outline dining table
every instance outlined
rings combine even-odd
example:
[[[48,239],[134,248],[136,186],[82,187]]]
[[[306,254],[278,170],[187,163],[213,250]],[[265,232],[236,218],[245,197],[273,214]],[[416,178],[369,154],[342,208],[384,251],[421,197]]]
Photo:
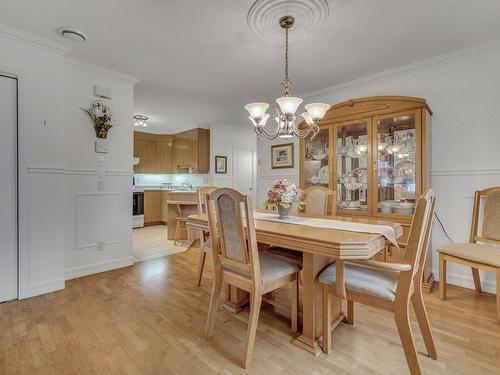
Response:
[[[392,232],[398,240],[404,233],[401,224],[392,221],[368,219],[360,217],[324,216],[316,216],[297,213],[297,218],[309,218],[321,220],[301,220],[291,216],[289,220],[279,220],[277,214],[274,218],[262,210],[255,210],[254,217],[257,241],[261,250],[271,246],[279,247],[298,251],[303,253],[301,278],[302,286],[302,331],[292,340],[293,344],[318,356],[322,350],[319,341],[321,334],[321,312],[321,286],[318,280],[318,275],[326,266],[335,262],[336,266],[336,291],[338,296],[346,296],[344,277],[345,261],[370,259],[385,248],[390,242],[384,234],[359,231],[379,227]],[[248,295],[243,291],[233,286],[227,286],[225,307],[236,313],[248,302]],[[206,214],[196,214],[188,216],[187,225],[192,228],[205,231],[209,231],[208,218]],[[332,329],[346,319],[342,306],[342,299],[338,298],[332,300]],[[332,229],[329,224],[340,224],[332,227],[339,227],[344,229]]]

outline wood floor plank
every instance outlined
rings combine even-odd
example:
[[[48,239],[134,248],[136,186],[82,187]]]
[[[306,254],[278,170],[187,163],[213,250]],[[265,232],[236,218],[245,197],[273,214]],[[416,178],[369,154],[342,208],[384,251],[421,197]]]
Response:
[[[235,315],[220,308],[217,314],[213,340],[207,341],[204,334],[212,279],[211,265],[207,262],[201,288],[193,287],[199,249],[193,248],[187,252],[142,262],[130,267],[68,281],[65,290],[25,300],[0,304],[0,374],[264,374],[408,374],[407,365],[392,315],[366,306],[356,305],[356,322],[354,326],[342,324],[333,332],[332,353],[315,358],[290,343],[292,336],[287,318],[279,315],[271,306],[263,304],[259,320],[252,364],[247,371],[238,366],[243,352],[249,309]],[[440,301],[436,292],[424,297],[439,356],[437,362],[419,353],[419,360],[424,374],[500,374],[500,325],[495,320],[495,297],[487,294],[476,295],[472,290],[449,286],[446,301]],[[412,325],[418,352],[425,353],[425,345],[413,315]],[[276,298],[287,300],[289,289],[277,292]]]

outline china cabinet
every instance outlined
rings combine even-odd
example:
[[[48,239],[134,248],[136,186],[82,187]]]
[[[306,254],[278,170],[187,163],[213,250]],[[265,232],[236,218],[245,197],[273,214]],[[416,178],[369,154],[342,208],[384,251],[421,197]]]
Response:
[[[388,248],[377,256],[378,260],[393,262],[403,261],[405,243],[415,206],[415,200],[429,187],[428,168],[430,161],[430,118],[432,112],[424,99],[412,97],[392,96],[378,96],[351,100],[332,106],[320,122],[320,131],[314,139],[300,139],[300,186],[306,188],[317,185],[328,187],[336,192],[336,214],[340,216],[358,216],[400,222],[405,230],[405,234],[400,241],[401,249]],[[429,271],[424,274],[424,287],[430,289],[433,278]]]

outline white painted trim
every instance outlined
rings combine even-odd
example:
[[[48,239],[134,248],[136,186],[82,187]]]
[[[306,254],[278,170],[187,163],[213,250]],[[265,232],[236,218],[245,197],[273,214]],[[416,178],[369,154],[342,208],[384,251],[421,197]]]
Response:
[[[77,175],[96,175],[97,172],[96,169],[69,169],[61,167],[47,167],[29,166],[28,169],[29,173],[40,174],[54,174]],[[134,172],[131,170],[110,170],[105,172],[107,176],[133,176]]]
[[[76,59],[72,58],[64,58],[64,65],[67,67],[99,75],[119,81],[125,83],[134,85],[140,81],[139,79],[132,76],[109,69],[93,64]]]
[[[102,272],[110,271],[111,270],[130,266],[134,264],[134,256],[129,256],[127,257],[119,258],[96,263],[77,267],[70,268],[65,271],[65,280],[69,280]]]
[[[72,51],[72,47],[62,42],[58,42],[54,40],[39,36],[22,30],[17,28],[0,23],[0,36],[30,45],[34,47],[40,48],[45,50],[49,52],[55,53],[60,55],[64,55]]]
[[[500,169],[483,169],[461,170],[457,169],[455,170],[443,170],[431,171],[430,174],[432,176],[472,176],[477,175],[481,176],[486,175],[486,176],[493,175],[500,175]]]
[[[65,287],[65,280],[62,278],[58,278],[56,279],[48,280],[40,282],[27,284],[29,285],[22,290],[19,291],[19,299],[24,299],[52,292],[64,289]]]
[[[319,90],[305,94],[299,96],[305,100],[333,94],[338,92],[356,88],[366,85],[366,84],[379,82],[412,72],[425,70],[434,67],[469,58],[470,57],[496,51],[500,49],[500,40],[494,40],[489,42],[461,49],[405,65],[349,81],[341,83]]]

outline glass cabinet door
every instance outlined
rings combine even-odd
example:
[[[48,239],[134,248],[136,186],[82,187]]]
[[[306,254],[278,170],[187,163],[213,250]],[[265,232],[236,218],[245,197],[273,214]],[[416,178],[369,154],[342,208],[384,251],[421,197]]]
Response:
[[[416,180],[418,155],[417,144],[417,125],[419,121],[417,112],[395,115],[384,118],[377,118],[376,123],[376,168],[377,172],[376,179],[376,209],[379,214],[388,215],[392,214],[403,215],[412,215],[414,211],[416,194],[419,193]]]
[[[336,171],[337,213],[360,214],[369,214],[369,202],[370,196],[368,190],[369,175],[371,176],[368,166],[371,164],[371,147],[369,142],[371,133],[370,125],[371,121],[368,119],[356,123],[344,124],[339,124],[335,126],[336,142]]]
[[[318,133],[314,139],[306,139],[304,146],[305,150],[304,167],[304,188],[308,188],[312,186],[319,186],[330,187],[330,158],[329,154],[330,140],[330,127],[323,127]]]

